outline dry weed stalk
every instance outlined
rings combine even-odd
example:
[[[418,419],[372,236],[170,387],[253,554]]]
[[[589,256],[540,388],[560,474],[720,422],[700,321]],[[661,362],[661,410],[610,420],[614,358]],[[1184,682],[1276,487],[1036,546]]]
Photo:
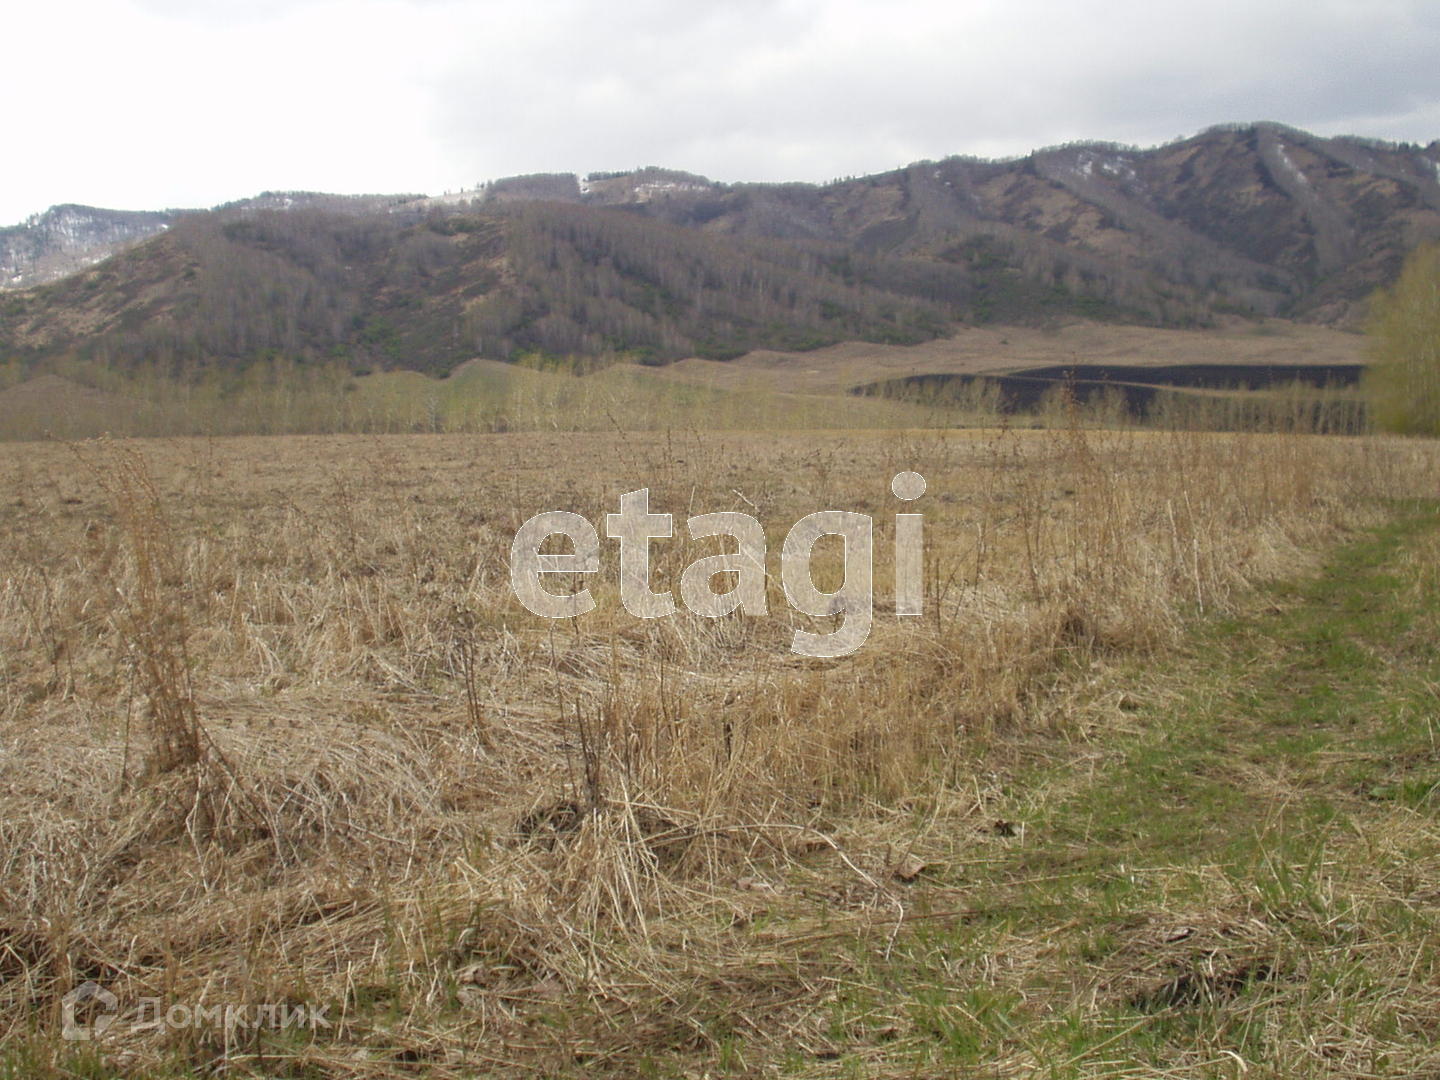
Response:
[[[1436,454],[1413,442],[1092,430],[1078,422],[1048,430],[769,437],[431,436],[409,440],[236,440],[218,457],[181,444],[83,450],[97,496],[71,477],[74,462],[52,447],[28,448],[27,474],[54,472],[58,488],[1,501],[0,659],[6,666],[0,794],[0,970],[17,973],[0,1000],[0,1035],[23,1030],[34,1000],[52,1001],[76,973],[108,979],[126,999],[159,992],[179,1000],[334,1000],[345,1020],[335,1042],[286,1051],[338,1077],[380,1076],[403,1051],[440,1076],[474,1071],[467,1047],[572,1068],[576,1053],[625,1055],[617,1031],[708,1047],[702,1003],[741,990],[804,1033],[833,973],[829,934],[867,935],[882,950],[899,919],[892,856],[914,843],[891,824],[933,803],[938,827],[965,835],[1000,802],[997,758],[1092,737],[1097,720],[1080,703],[1096,660],[1166,646],[1193,613],[1227,608],[1255,580],[1295,570],[1344,529],[1373,515],[1366,498],[1436,489]],[[591,580],[597,611],[561,626],[528,617],[509,594],[507,548],[520,520],[546,509],[569,509],[601,522],[621,493],[649,483],[655,510],[676,514],[677,537],[655,547],[655,588],[674,587],[684,564],[712,549],[684,538],[685,515],[733,508],[759,517],[775,553],[789,524],[815,509],[853,509],[876,518],[878,610],[870,641],[842,662],[807,662],[788,653],[790,630],[820,626],[795,614],[774,581],[768,617],[631,619],[620,606],[613,558]],[[904,623],[886,608],[894,511],[888,478],[909,467],[926,475],[926,616]],[[155,735],[152,784],[117,793],[129,679],[114,677],[114,655],[125,656]],[[565,1032],[542,1054],[535,1019],[583,998],[614,1025]],[[199,1066],[238,1069],[248,1050],[205,1036],[192,1046]],[[113,506],[115,546],[87,555],[97,503]],[[56,678],[53,641],[64,641],[68,694],[17,691]],[[15,470],[0,460],[0,483],[22,496]],[[141,1038],[129,1049],[149,1060],[162,1048]],[[49,542],[21,545],[22,526]]]
[[[192,680],[184,569],[174,529],[167,517],[161,494],[142,453],[135,446],[106,440],[97,459],[82,456],[113,503],[120,540],[126,555],[123,576],[114,585],[120,601],[115,611],[122,647],[145,701],[151,748],[147,771],[162,774],[199,763],[203,754],[202,731]]]

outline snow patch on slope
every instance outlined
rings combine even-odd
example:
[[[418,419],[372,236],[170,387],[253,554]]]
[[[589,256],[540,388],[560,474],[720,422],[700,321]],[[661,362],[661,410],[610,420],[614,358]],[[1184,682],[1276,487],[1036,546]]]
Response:
[[[1137,182],[1138,176],[1132,164],[1122,156],[1101,154],[1091,150],[1082,150],[1078,155],[1074,169],[1077,175],[1088,179],[1094,177],[1097,168],[1104,175],[1125,184]]]
[[[1310,182],[1303,172],[1289,156],[1283,143],[1276,143],[1276,151],[1279,162],[1290,176],[1302,185],[1308,187]]]

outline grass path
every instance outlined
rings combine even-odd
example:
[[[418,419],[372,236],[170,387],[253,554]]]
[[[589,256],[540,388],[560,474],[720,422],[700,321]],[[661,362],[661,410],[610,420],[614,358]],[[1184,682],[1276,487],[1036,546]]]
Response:
[[[973,845],[954,847],[927,872],[934,891],[915,895],[914,918],[889,954],[837,993],[833,1036],[853,1049],[842,1059],[851,1075],[1434,1077],[1440,1074],[1440,822],[1440,585],[1440,507],[1411,504],[1390,525],[1342,550],[1312,579],[1264,589],[1254,615],[1200,625],[1183,653],[1153,670],[1136,664],[1108,673],[1095,694],[1120,700],[1117,727],[1061,752],[1064,760],[1017,769],[1006,786],[1015,821],[992,823],[991,859],[976,863]],[[941,893],[963,901],[964,915],[926,914]]]

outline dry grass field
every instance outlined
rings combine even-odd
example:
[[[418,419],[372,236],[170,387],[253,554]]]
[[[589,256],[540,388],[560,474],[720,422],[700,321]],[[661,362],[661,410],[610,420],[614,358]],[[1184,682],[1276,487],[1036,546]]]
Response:
[[[1245,321],[1224,329],[1186,330],[1110,325],[1077,321],[1047,329],[1011,326],[968,328],[952,336],[913,346],[884,346],[852,341],[803,354],[758,350],[729,363],[690,359],[655,370],[660,377],[735,390],[764,388],[772,392],[807,393],[842,393],[852,387],[898,377],[931,374],[991,374],[1072,363],[1142,365],[1242,364],[1354,364],[1364,362],[1364,337],[1354,333],[1274,319],[1259,322]]]
[[[1260,585],[1314,576],[1329,553],[1393,519],[1395,502],[1440,491],[1440,447],[1417,441],[1091,430],[1075,425],[1048,431],[535,433],[3,444],[0,461],[0,1076],[1022,1076],[1434,1075],[1435,957],[1396,955],[1300,1002],[1295,963],[1380,956],[1388,931],[1367,937],[1368,917],[1426,883],[1394,884],[1380,866],[1411,865],[1424,880],[1434,814],[1405,805],[1404,830],[1368,836],[1342,888],[1341,855],[1223,845],[1269,831],[1313,787],[1306,760],[1254,757],[1245,722],[1195,722],[1206,753],[1160,743],[1245,681],[1193,643],[1194,628],[1290,609]],[[732,509],[756,516],[769,539],[769,615],[635,620],[620,606],[615,542],[604,539],[592,613],[552,623],[521,608],[508,582],[510,543],[522,521],[543,510],[573,510],[597,526],[640,486],[677,535],[651,543],[657,590],[718,546],[685,533],[688,515]],[[831,508],[874,517],[876,610],[869,641],[845,659],[808,660],[789,651],[792,630],[837,623],[796,614],[779,586],[780,543],[795,520]],[[892,610],[894,513],[925,514],[925,614],[903,619]],[[116,995],[115,1021],[92,1040],[64,1040],[65,993],[89,979]],[[226,1025],[223,1010],[305,1006],[330,1026]],[[903,505],[888,484],[907,468],[926,476],[924,498]],[[1236,801],[1210,804],[1185,785],[1225,773]],[[821,587],[838,586],[838,550],[825,549]],[[1273,650],[1263,644],[1235,671],[1259,672]],[[1426,940],[1419,913],[1396,941]],[[168,1024],[137,1026],[156,999]],[[1421,557],[1416,589],[1436,588]]]
[[[0,440],[76,439],[111,433],[125,436],[356,433],[381,434],[579,430],[604,432],[698,428],[704,430],[885,429],[982,425],[994,422],[994,402],[915,402],[851,396],[852,388],[908,376],[970,375],[1076,364],[1169,365],[1343,365],[1363,362],[1363,337],[1329,328],[1272,320],[1212,330],[1174,330],[1077,322],[1051,328],[966,328],[953,336],[906,348],[853,342],[807,352],[757,351],[728,362],[689,359],[658,368],[622,362],[579,375],[561,367],[477,359],[458,366],[445,380],[399,369],[356,377],[342,366],[259,363],[241,375],[210,372],[206,378],[127,374],[74,362],[38,374],[20,363],[0,364]]]

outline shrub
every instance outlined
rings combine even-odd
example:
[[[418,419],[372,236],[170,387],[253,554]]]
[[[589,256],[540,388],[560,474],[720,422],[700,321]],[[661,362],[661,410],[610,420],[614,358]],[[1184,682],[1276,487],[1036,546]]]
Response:
[[[1381,290],[1372,298],[1369,350],[1373,364],[1364,382],[1378,428],[1409,434],[1440,435],[1440,245],[1432,244],[1415,249],[1407,259],[1396,283],[1389,290]]]

